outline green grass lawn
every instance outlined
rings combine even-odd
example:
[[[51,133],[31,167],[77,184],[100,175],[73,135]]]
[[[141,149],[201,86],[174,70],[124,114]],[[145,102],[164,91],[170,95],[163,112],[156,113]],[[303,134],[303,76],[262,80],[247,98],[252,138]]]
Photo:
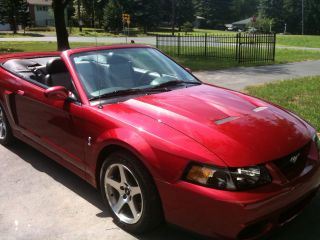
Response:
[[[272,62],[267,63],[263,62],[259,63],[238,63],[234,60],[228,59],[217,59],[213,58],[195,57],[182,57],[174,56],[173,58],[182,65],[190,68],[194,71],[205,70],[214,70],[234,67],[247,66],[245,67],[252,66],[256,66],[272,64],[281,64],[293,62],[297,62],[311,60],[320,60],[320,53],[316,51],[305,51],[301,50],[283,49],[276,49],[276,59],[274,63]]]
[[[43,51],[56,51],[57,47],[57,43],[53,42],[0,42],[0,55],[1,53],[12,52],[24,52]],[[85,42],[81,43],[70,43],[72,49],[73,48],[83,47],[90,46],[94,46],[97,44],[95,43],[88,43]],[[98,43],[98,45],[109,45],[106,43]]]
[[[300,35],[277,35],[277,45],[280,46],[290,46],[303,47],[316,48],[320,48],[320,36]]]
[[[255,86],[246,88],[246,92],[250,94],[272,102],[284,107],[296,113],[308,121],[320,132],[320,119],[319,115],[320,97],[320,76],[315,77],[311,77],[301,78],[293,80],[288,80],[275,83],[272,83],[260,86]]]

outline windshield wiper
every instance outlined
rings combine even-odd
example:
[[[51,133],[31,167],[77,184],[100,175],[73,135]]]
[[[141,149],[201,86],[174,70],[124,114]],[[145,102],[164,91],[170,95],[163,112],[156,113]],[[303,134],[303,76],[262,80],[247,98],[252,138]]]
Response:
[[[200,85],[202,84],[201,82],[189,81],[180,80],[176,79],[177,80],[173,80],[158,84],[151,88],[152,89],[157,89],[166,87],[179,85],[182,84]]]
[[[168,90],[161,89],[141,88],[132,88],[134,89],[129,89],[115,90],[115,91],[103,94],[102,94],[99,96],[95,96],[89,99],[90,101],[97,100],[101,98],[113,97],[120,96],[124,96],[136,94],[152,92],[166,91]]]

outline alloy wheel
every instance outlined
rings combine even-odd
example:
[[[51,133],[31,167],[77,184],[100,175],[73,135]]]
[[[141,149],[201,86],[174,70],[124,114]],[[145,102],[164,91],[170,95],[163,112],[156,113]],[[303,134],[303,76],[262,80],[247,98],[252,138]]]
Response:
[[[141,189],[137,180],[132,171],[123,164],[112,164],[107,168],[104,180],[104,186],[107,199],[110,206],[115,215],[123,222],[129,224],[133,224],[137,223],[140,219],[142,215],[143,211],[143,195]]]

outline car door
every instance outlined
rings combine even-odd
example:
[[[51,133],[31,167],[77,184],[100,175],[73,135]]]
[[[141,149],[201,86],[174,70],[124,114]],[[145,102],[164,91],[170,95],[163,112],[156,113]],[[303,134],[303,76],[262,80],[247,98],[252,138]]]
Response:
[[[43,146],[66,161],[80,169],[85,171],[84,163],[86,142],[82,119],[83,111],[81,104],[76,101],[67,101],[50,99],[45,96],[45,92],[46,88],[39,86],[27,81],[21,81],[14,96],[14,105],[17,122],[21,132],[26,136]]]

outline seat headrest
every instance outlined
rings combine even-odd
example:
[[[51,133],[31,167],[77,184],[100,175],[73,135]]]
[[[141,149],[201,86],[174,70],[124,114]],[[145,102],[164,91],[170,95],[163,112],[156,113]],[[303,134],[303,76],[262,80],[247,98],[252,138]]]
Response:
[[[131,61],[126,58],[118,55],[113,55],[109,57],[108,60],[108,64],[112,65],[113,64],[123,64],[128,63]]]
[[[68,72],[68,70],[65,64],[61,58],[54,58],[50,60],[49,60],[46,65],[47,73],[50,74],[59,73]]]

